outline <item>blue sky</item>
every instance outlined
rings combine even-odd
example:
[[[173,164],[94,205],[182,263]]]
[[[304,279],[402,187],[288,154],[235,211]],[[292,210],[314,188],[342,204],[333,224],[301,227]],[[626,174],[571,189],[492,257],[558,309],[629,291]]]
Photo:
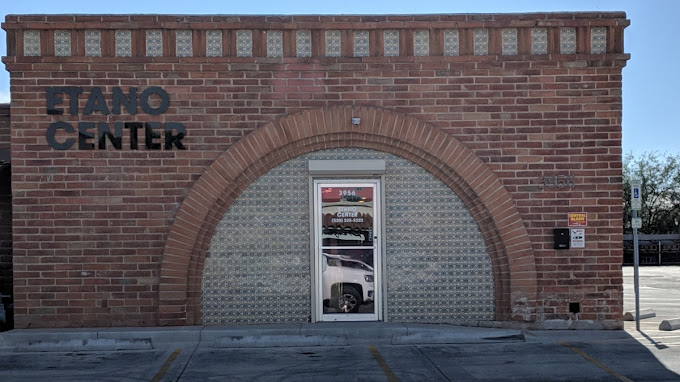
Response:
[[[680,124],[674,112],[680,109],[680,72],[677,68],[680,56],[680,45],[678,41],[677,16],[680,12],[680,1],[660,0],[635,1],[631,0],[565,0],[561,1],[531,0],[480,0],[474,1],[434,0],[312,1],[213,1],[209,0],[188,2],[184,1],[129,0],[103,1],[82,0],[57,2],[43,0],[21,1],[4,0],[0,6],[0,16],[11,14],[119,14],[123,13],[166,14],[412,14],[435,13],[498,13],[576,11],[625,11],[632,24],[625,31],[625,52],[633,55],[623,73],[624,94],[623,101],[623,146],[625,154],[631,152],[636,156],[644,152],[656,151],[660,153],[680,154]],[[0,102],[9,102],[9,74],[2,65],[0,72]],[[6,37],[3,29],[0,33],[0,54],[6,55]]]

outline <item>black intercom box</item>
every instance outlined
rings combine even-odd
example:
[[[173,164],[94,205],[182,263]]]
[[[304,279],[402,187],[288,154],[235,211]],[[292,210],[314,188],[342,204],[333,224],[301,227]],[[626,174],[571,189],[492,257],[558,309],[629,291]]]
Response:
[[[567,228],[554,228],[554,249],[570,249],[570,230]]]

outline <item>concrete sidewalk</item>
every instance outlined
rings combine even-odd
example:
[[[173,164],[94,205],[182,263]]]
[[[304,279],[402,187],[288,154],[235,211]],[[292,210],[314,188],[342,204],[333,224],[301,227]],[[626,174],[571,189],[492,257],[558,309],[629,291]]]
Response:
[[[76,329],[32,329],[16,330],[0,333],[0,351],[21,352],[145,350],[164,348],[171,344],[190,344],[216,348],[298,347],[305,346],[347,346],[369,344],[399,345],[489,343],[503,341],[524,341],[524,333],[518,330],[442,325],[368,322],[366,323],[328,323],[281,325],[160,327],[142,328],[98,328]]]
[[[679,342],[667,337],[653,346],[623,330],[517,330],[454,326],[370,322],[366,323],[326,323],[320,324],[202,327],[16,330],[0,334],[0,381],[170,381],[189,382],[211,380],[268,381],[447,381],[510,381],[537,382],[575,380],[610,381],[680,381],[680,366],[674,359],[680,359]],[[666,362],[661,362],[657,353],[666,353]]]

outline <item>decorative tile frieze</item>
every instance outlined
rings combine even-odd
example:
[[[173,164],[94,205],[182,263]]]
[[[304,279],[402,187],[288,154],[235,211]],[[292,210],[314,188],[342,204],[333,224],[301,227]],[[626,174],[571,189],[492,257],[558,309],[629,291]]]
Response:
[[[282,31],[278,30],[270,30],[266,31],[267,49],[267,57],[283,57],[283,35]]]
[[[54,36],[55,56],[60,57],[66,57],[71,56],[71,30],[54,30]]]
[[[414,56],[429,56],[429,30],[414,30]]]
[[[163,52],[163,43],[162,30],[158,29],[152,30],[146,30],[146,56],[153,57],[158,57],[162,56]]]
[[[398,30],[384,30],[383,33],[383,47],[385,56],[399,56],[400,52],[399,50],[400,42],[400,34]]]
[[[369,31],[365,30],[360,30],[358,31],[354,31],[353,36],[354,34],[354,57],[366,57],[370,55],[370,48]]]
[[[23,35],[24,37],[24,56],[41,56],[41,46],[40,31],[36,30],[25,30]]]
[[[591,29],[591,54],[602,54],[606,53],[607,45],[607,27],[595,27]]]
[[[507,28],[502,30],[502,55],[518,55],[517,29],[516,28]]]
[[[223,41],[222,40],[222,30],[208,30],[206,33],[206,57],[220,57],[223,55],[222,48]]]
[[[459,56],[459,30],[455,29],[444,30],[444,56]]]
[[[236,34],[236,39],[237,57],[252,57],[253,53],[253,47],[252,30],[238,30]]]
[[[534,55],[543,55],[547,54],[548,50],[547,33],[547,28],[531,28],[531,53]]]
[[[572,27],[565,27],[560,29],[560,54],[576,54],[576,29]]]
[[[176,57],[189,57],[193,56],[193,41],[192,43],[193,32],[190,30],[176,30]]]
[[[115,35],[115,55],[118,57],[131,57],[132,47],[131,30],[116,30]]]
[[[484,28],[476,28],[473,32],[473,39],[474,55],[488,55],[488,29]]]
[[[341,32],[338,30],[325,30],[325,39],[326,51],[325,53],[326,57],[340,57],[342,52],[341,47]]]
[[[312,43],[311,30],[307,29],[301,30],[296,30],[296,57],[312,57]]]
[[[101,30],[85,30],[85,55],[88,57],[101,57],[102,53],[101,48]]]

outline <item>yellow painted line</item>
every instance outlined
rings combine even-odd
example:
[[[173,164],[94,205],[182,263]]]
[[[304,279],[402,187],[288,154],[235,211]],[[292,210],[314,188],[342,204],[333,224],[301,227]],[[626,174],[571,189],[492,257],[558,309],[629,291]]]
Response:
[[[620,374],[589,355],[576,347],[572,345],[566,344],[568,343],[559,342],[559,345],[566,347],[570,349],[584,358],[596,366],[604,370],[617,378],[621,381],[626,382],[634,382],[634,381]]]
[[[387,377],[389,382],[399,382],[399,380],[387,364],[383,357],[381,355],[375,345],[370,345],[369,348],[372,354]]]
[[[151,380],[151,382],[158,382],[162,379],[169,369],[171,365],[178,356],[180,353],[182,349],[176,349],[169,357],[161,368]]]

